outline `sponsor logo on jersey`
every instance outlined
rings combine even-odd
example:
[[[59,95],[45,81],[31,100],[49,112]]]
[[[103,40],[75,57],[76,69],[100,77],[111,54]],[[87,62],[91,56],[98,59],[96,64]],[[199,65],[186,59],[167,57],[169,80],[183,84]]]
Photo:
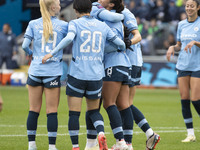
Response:
[[[58,84],[58,83],[55,79],[55,81],[50,83],[50,86],[57,86]]]

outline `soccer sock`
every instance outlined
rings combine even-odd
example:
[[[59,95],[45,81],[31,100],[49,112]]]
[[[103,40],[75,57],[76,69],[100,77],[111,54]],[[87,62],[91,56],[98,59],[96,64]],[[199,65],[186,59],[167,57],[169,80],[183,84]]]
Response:
[[[51,113],[47,114],[47,127],[48,133],[49,145],[55,145],[56,143],[57,132],[58,126],[57,112],[55,113]]]
[[[193,122],[191,110],[190,105],[190,100],[181,100],[182,109],[182,113],[187,130],[188,129],[193,129]],[[188,133],[189,135],[189,132]]]
[[[90,118],[90,114],[87,110],[86,115],[86,121],[87,135],[87,139],[96,139],[97,135],[97,133],[96,129],[93,124],[91,119]]]
[[[127,144],[131,144],[132,143],[133,129],[133,123],[134,119],[132,114],[131,109],[129,106],[128,108],[120,111],[121,119],[122,117],[123,128],[124,140],[125,140]]]
[[[200,100],[196,101],[192,101],[192,103],[200,118]]]
[[[69,111],[69,116],[68,127],[69,133],[71,140],[72,144],[74,148],[79,147],[78,141],[79,127],[79,120],[80,112],[73,111]]]
[[[153,130],[151,129],[149,124],[148,123],[146,119],[142,113],[138,108],[133,105],[130,106],[131,108],[134,119],[136,123],[142,130],[142,131],[146,133],[147,139],[152,135],[153,135]]]
[[[94,109],[96,110],[89,110],[88,113],[91,120],[97,132],[97,133],[104,132],[104,123],[102,115],[99,113],[99,109]]]
[[[90,120],[89,114],[90,113],[86,112],[85,120],[86,120],[87,135],[87,139],[86,146],[87,148],[91,148],[97,145],[98,142],[96,138],[97,138],[97,132],[93,124],[91,118]]]
[[[116,106],[117,105],[111,105],[113,106],[109,106],[106,110],[109,117],[111,127],[115,138],[120,141],[122,139],[124,139],[122,126],[122,122],[120,114]]]
[[[37,124],[39,113],[31,111],[29,111],[29,114],[27,120],[27,130],[28,140],[29,142],[34,141],[35,141],[37,126]]]

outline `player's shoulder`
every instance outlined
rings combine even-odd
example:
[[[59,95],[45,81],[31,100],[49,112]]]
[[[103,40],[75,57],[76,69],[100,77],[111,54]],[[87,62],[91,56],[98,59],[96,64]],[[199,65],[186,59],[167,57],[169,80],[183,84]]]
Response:
[[[61,20],[56,17],[55,20],[55,21],[61,25],[68,25],[68,22],[67,22],[63,20]]]
[[[178,24],[180,26],[185,24],[189,24],[188,23],[187,19],[183,19],[185,20],[181,20]]]
[[[42,18],[36,18],[38,19],[34,19],[29,22],[29,24],[36,24],[40,22],[42,22]]]

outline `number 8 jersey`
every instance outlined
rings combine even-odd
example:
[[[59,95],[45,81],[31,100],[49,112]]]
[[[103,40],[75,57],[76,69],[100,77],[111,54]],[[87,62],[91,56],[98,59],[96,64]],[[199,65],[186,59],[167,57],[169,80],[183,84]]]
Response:
[[[62,50],[57,53],[57,54],[44,64],[42,64],[42,58],[47,54],[51,52],[66,35],[67,33],[68,27],[68,23],[60,20],[55,17],[51,17],[51,19],[53,27],[53,34],[52,38],[51,35],[49,39],[46,43],[43,34],[43,22],[42,18],[30,21],[25,33],[25,38],[30,38],[28,39],[33,40],[33,53],[31,65],[30,65],[28,73],[35,76],[58,76],[62,75],[62,58],[63,52]]]
[[[117,38],[116,36],[108,26],[103,22],[99,21],[93,17],[89,16],[84,16],[80,18],[75,20],[74,20],[69,23],[68,31],[70,32],[74,32],[75,33],[75,37],[73,42],[72,55],[72,60],[70,66],[69,74],[74,77],[81,80],[99,80],[103,78],[104,76],[104,68],[103,63],[104,49],[106,41],[106,40],[111,41],[115,40]]]

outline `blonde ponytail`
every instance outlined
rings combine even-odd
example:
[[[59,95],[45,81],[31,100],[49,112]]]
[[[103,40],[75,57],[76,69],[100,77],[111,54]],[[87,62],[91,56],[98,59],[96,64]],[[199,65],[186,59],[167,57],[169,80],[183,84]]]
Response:
[[[40,11],[42,16],[43,22],[43,33],[45,40],[46,43],[48,41],[50,36],[53,37],[53,28],[51,20],[51,18],[50,14],[48,10],[50,6],[54,1],[55,0],[40,0],[39,5],[40,3]]]

